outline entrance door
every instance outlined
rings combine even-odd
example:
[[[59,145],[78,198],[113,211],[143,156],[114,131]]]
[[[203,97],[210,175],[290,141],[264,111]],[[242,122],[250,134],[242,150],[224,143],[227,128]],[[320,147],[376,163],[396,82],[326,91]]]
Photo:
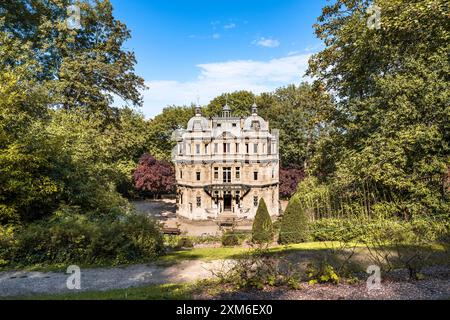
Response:
[[[232,207],[232,198],[231,194],[226,194],[228,195],[224,195],[224,211],[231,211]]]

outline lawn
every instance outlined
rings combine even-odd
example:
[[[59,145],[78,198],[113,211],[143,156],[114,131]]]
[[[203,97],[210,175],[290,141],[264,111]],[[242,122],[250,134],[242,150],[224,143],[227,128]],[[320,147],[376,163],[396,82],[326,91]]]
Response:
[[[158,262],[163,264],[168,263],[175,263],[184,260],[203,260],[207,261],[223,259],[236,259],[244,257],[247,254],[253,250],[251,248],[243,247],[218,247],[214,248],[197,248],[173,251],[161,257]],[[308,242],[304,243],[283,246],[279,245],[275,246],[269,248],[269,252],[274,253],[301,251],[313,251],[330,249],[330,248],[338,246],[339,242]]]

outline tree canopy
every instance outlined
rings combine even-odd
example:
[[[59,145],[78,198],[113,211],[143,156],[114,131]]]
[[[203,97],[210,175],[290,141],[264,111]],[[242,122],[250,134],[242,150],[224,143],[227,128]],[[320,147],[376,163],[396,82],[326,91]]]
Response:
[[[317,79],[316,83],[337,96],[333,112],[328,113],[325,121],[327,130],[320,142],[315,158],[313,172],[324,180],[333,181],[344,186],[369,185],[373,194],[384,194],[383,200],[391,204],[389,212],[406,217],[416,214],[449,212],[447,187],[445,179],[450,162],[449,151],[450,97],[448,52],[450,48],[449,35],[448,4],[442,0],[380,0],[375,2],[381,11],[381,25],[379,29],[367,27],[367,10],[373,2],[361,0],[336,0],[324,8],[315,27],[317,36],[324,41],[326,48],[311,58],[308,73]]]

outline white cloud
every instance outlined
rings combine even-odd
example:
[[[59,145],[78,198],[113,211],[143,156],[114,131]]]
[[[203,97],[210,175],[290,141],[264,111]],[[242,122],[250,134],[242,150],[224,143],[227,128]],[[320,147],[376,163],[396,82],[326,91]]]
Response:
[[[273,47],[278,47],[280,44],[281,43],[277,40],[275,39],[260,37],[262,38],[253,41],[252,44],[264,47],[275,48]]]
[[[212,36],[213,39],[219,39],[220,38],[220,34],[218,33],[214,33]]]
[[[307,68],[309,54],[304,54],[300,55],[294,55],[266,61],[244,60],[199,64],[200,72],[196,79],[184,82],[178,81],[154,80],[145,82],[149,89],[144,94],[144,105],[143,112],[148,117],[155,117],[166,105],[188,105],[192,102],[196,102],[196,95],[199,94],[201,99],[200,103],[204,105],[208,103],[213,98],[225,92],[231,92],[239,90],[248,90],[258,94],[258,93],[271,91],[281,86],[293,83],[298,83],[302,80],[306,81],[310,80],[303,76]]]

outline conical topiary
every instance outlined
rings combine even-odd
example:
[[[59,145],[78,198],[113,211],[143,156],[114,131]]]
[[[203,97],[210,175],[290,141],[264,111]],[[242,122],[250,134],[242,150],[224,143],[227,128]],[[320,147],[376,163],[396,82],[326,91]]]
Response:
[[[258,207],[253,224],[252,231],[252,241],[256,243],[267,243],[272,241],[274,233],[273,232],[273,227],[272,223],[267,207],[263,198],[261,198]]]
[[[298,243],[308,241],[309,235],[308,220],[305,211],[298,198],[294,195],[290,200],[286,209],[281,219],[279,239],[279,243],[283,244],[292,243]]]

